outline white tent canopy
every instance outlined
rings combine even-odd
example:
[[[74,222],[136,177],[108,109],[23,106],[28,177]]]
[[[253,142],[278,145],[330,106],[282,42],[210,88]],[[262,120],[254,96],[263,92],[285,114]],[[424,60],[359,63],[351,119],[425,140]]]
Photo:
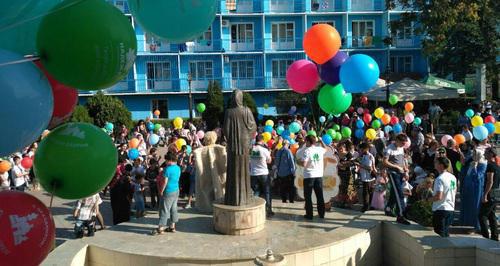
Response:
[[[389,85],[391,95],[397,95],[400,101],[412,101],[425,100],[448,99],[459,98],[458,90],[452,90],[434,86],[425,84],[421,82],[407,78]],[[369,100],[376,101],[386,101],[386,86],[380,86],[378,83],[377,86],[366,94]]]

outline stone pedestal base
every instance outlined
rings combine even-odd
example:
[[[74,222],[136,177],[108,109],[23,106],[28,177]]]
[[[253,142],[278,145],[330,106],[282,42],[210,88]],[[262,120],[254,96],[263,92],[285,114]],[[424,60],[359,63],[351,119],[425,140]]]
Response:
[[[256,233],[264,229],[266,219],[265,200],[261,198],[255,198],[253,204],[242,206],[232,206],[214,203],[213,206],[213,217],[215,230],[220,233],[228,235],[247,235]]]

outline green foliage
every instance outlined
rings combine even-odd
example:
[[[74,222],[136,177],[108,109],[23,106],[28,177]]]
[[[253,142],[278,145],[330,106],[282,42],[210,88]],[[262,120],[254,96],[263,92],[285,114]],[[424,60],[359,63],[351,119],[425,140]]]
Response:
[[[258,113],[257,108],[255,101],[250,93],[246,92],[243,92],[243,102],[244,106],[248,107],[252,112],[254,115],[254,117],[256,117]]]
[[[448,112],[444,112],[440,117],[440,123],[450,125],[452,125],[456,124],[460,115],[460,112],[458,111],[446,111]]]
[[[296,93],[292,91],[284,91],[278,93],[275,99],[275,105],[277,109],[277,112],[281,114],[287,114],[291,107],[296,106],[298,110],[299,109],[303,109],[304,107],[308,106],[308,101],[307,96]]]
[[[202,118],[206,121],[208,130],[212,130],[220,125],[223,118],[224,112],[224,100],[222,91],[218,82],[214,81],[210,81],[208,86],[206,104],[206,110],[202,114]]]
[[[432,226],[432,203],[427,201],[420,200],[411,205],[407,214],[409,219],[414,221],[418,223],[423,226],[429,227]]]
[[[114,124],[116,129],[120,125],[124,124],[129,128],[133,126],[130,112],[123,103],[122,101],[115,97],[103,94],[102,92],[98,92],[93,96],[89,98],[86,105],[89,115],[93,118],[95,125],[99,127],[103,127],[106,122],[110,122]]]
[[[77,105],[74,110],[69,121],[70,122],[76,122],[93,123],[93,119],[90,116],[86,107],[81,105]]]
[[[499,67],[496,63],[497,49],[500,43],[500,32],[495,29],[499,22],[500,0],[456,0],[452,1],[446,0],[386,0],[386,6],[392,10],[398,3],[405,11],[399,19],[391,22],[390,26],[393,36],[399,30],[413,22],[415,33],[419,35],[425,35],[422,44],[424,53],[430,57],[433,68],[441,77],[453,73],[456,80],[463,81],[467,73],[474,73],[475,64],[486,64],[489,80],[498,80]],[[414,12],[410,10],[418,10],[421,12]]]

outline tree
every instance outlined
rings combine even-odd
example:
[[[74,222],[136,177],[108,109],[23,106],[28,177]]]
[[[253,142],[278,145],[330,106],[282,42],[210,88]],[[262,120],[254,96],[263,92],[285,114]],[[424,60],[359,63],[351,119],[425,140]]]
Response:
[[[292,91],[284,91],[278,93],[275,99],[275,103],[277,110],[278,113],[288,113],[288,112],[292,106],[296,106],[298,110],[304,109],[304,108],[308,107],[308,100],[306,95],[299,94]]]
[[[121,100],[115,97],[103,94],[102,92],[97,92],[94,96],[90,97],[86,104],[86,107],[88,110],[89,115],[93,118],[95,125],[99,127],[103,127],[106,122],[110,122],[116,125],[125,125],[128,127],[132,127],[132,123],[131,114],[124,104]]]
[[[76,122],[93,123],[93,120],[91,116],[90,118],[88,111],[86,107],[81,105],[77,105],[74,110],[69,121],[70,122]]]
[[[251,94],[247,92],[243,92],[243,102],[244,106],[248,107],[252,112],[255,118],[258,114],[256,102],[255,101]]]
[[[210,81],[207,90],[206,109],[202,115],[203,120],[207,123],[208,130],[212,130],[220,125],[223,119],[224,111],[224,100],[223,96],[222,91],[219,84],[215,81]]]
[[[424,36],[422,44],[424,54],[428,56],[431,61],[432,69],[442,77],[452,73],[456,80],[463,81],[467,73],[474,73],[475,64],[486,64],[488,77],[490,81],[498,82],[499,69],[496,63],[497,48],[500,43],[500,32],[495,29],[499,22],[500,1],[496,0],[396,0],[386,0],[387,9],[392,9],[398,4],[406,10],[399,19],[390,23],[391,33],[395,34],[405,26],[409,25],[413,22],[415,33]],[[417,9],[421,12],[411,12]]]

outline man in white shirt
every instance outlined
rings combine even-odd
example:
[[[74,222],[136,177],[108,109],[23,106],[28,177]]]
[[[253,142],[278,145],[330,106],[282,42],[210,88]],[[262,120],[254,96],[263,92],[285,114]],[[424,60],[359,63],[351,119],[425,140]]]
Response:
[[[272,209],[271,186],[271,181],[269,175],[268,165],[272,161],[270,152],[264,143],[262,135],[258,135],[250,153],[250,166],[251,186],[255,196],[259,197],[263,197],[266,201],[266,212],[268,217],[274,215]]]
[[[320,218],[324,218],[325,212],[325,206],[323,192],[323,173],[325,165],[323,159],[326,151],[324,143],[320,140],[321,147],[316,145],[317,140],[315,136],[309,135],[306,138],[306,147],[299,158],[298,156],[299,164],[304,167],[303,173],[304,179],[304,195],[306,203],[305,205],[306,211],[304,218],[309,220],[313,219],[312,191],[314,190],[317,201],[318,214]]]
[[[27,181],[29,177],[29,173],[21,166],[21,159],[18,155],[13,158],[14,163],[13,172],[12,170],[13,176],[13,178],[15,189],[19,191],[25,191],[25,190],[27,186]]]
[[[445,157],[438,157],[435,161],[435,167],[439,174],[439,175],[434,182],[433,196],[428,200],[432,202],[433,222],[434,231],[442,237],[448,237],[449,235],[448,230],[453,220],[453,212],[455,208],[455,198],[457,187],[457,181],[454,175],[447,171],[452,163]]]

